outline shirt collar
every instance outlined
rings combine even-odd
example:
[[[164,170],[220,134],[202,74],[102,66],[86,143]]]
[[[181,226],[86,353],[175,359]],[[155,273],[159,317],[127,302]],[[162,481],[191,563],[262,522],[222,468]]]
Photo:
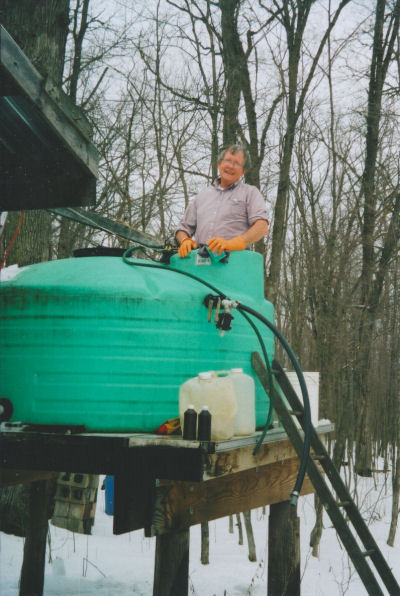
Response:
[[[240,179],[235,183],[229,186],[230,187],[222,188],[220,185],[221,179],[222,178],[218,177],[214,180],[213,185],[214,187],[222,192],[232,190],[242,183],[242,179]]]

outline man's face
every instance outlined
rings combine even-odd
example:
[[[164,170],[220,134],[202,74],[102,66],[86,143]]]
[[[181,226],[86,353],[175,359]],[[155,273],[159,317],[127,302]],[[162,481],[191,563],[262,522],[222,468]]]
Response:
[[[244,168],[244,164],[245,158],[243,152],[241,151],[234,153],[227,151],[224,156],[222,160],[217,164],[221,180],[221,187],[226,188],[237,182],[245,172]]]

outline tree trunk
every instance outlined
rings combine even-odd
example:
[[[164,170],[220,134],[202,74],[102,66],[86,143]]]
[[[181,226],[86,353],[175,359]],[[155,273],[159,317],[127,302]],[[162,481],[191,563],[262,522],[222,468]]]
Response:
[[[46,261],[51,259],[51,217],[49,213],[44,210],[25,211],[20,230],[13,246],[9,252],[5,266],[17,263],[20,267],[35,263]],[[16,230],[21,212],[14,212],[9,212],[3,240],[3,252],[6,251]]]
[[[397,446],[397,456],[395,460],[395,464],[392,470],[392,488],[393,492],[392,497],[392,511],[390,528],[387,544],[393,548],[395,539],[399,515],[400,484],[400,450]]]
[[[251,511],[250,510],[243,512],[243,514],[248,544],[248,557],[250,561],[254,562],[257,560],[256,553],[256,549],[253,532],[251,520]]]
[[[356,459],[355,468],[360,475],[371,476],[371,459],[372,451],[369,422],[371,410],[370,376],[371,372],[371,350],[374,339],[375,322],[383,288],[383,282],[386,275],[389,263],[398,246],[398,217],[399,201],[397,197],[379,260],[376,254],[376,244],[377,210],[378,195],[376,189],[377,161],[383,90],[389,66],[394,56],[394,46],[398,36],[400,20],[400,0],[396,0],[390,14],[384,14],[387,4],[386,0],[377,0],[376,6],[373,43],[369,83],[365,161],[361,188],[363,200],[362,231],[362,269],[360,278],[362,311],[360,315],[358,345],[356,359],[354,383],[358,396]],[[391,239],[391,232],[395,234],[396,240]],[[384,26],[388,23],[386,32]]]
[[[226,0],[219,4],[221,12],[221,22],[222,52],[224,64],[226,85],[226,90],[224,107],[223,130],[223,144],[226,145],[237,142],[238,138],[238,118],[241,90],[241,85],[240,76],[241,70],[238,61],[238,53],[240,53],[240,40],[237,28],[238,13],[240,5],[240,0]]]
[[[28,524],[29,510],[29,492],[30,484],[5,487],[0,492],[0,531],[25,538]]]
[[[239,545],[243,545],[243,532],[241,519],[240,514],[236,514],[236,524],[238,528],[238,543]]]
[[[318,558],[319,554],[320,541],[322,536],[323,526],[323,507],[321,502],[316,493],[315,492],[314,499],[314,504],[316,515],[316,520],[310,536],[310,547],[312,547],[312,556]]]

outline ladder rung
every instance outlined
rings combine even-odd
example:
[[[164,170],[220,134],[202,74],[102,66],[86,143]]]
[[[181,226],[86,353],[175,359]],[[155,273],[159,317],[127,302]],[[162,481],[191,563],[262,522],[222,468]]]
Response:
[[[320,461],[326,459],[326,456],[325,455],[315,454],[313,456],[312,454],[312,459],[316,461]]]
[[[373,549],[365,551],[362,553],[364,557],[370,556],[374,554],[375,552],[375,550]]]
[[[303,412],[302,411],[290,410],[289,409],[289,414],[297,416],[302,416],[303,414]]]
[[[339,507],[346,507],[350,505],[351,504],[350,501],[345,501],[341,502],[338,502],[337,505]]]

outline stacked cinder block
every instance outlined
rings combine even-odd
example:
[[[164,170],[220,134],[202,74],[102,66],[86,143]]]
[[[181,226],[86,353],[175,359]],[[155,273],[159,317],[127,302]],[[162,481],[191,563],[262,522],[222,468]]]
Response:
[[[99,475],[93,475],[74,473],[63,473],[57,480],[55,499],[55,506],[53,516],[51,521],[53,525],[67,529],[74,532],[85,534],[91,534],[91,529],[94,523]]]

